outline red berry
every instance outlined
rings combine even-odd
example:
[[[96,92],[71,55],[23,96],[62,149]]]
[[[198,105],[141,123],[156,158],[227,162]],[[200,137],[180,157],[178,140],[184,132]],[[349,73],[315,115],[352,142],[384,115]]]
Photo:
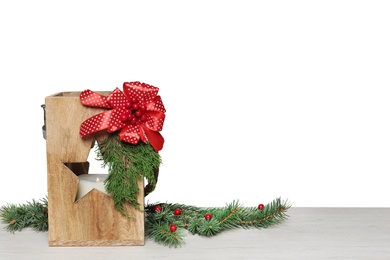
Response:
[[[138,110],[139,109],[139,105],[137,103],[133,103],[131,107],[132,107],[133,110]]]
[[[135,112],[135,116],[140,117],[142,115],[142,111],[138,110]]]
[[[259,210],[263,210],[264,209],[264,205],[263,204],[259,204],[258,207]]]
[[[205,214],[205,216],[204,216],[207,221],[211,220],[212,219],[212,215],[210,214]]]
[[[137,123],[137,119],[133,117],[130,122],[131,122],[132,125],[135,125]]]
[[[145,114],[142,114],[140,118],[141,121],[144,122],[145,122],[147,118]]]
[[[125,114],[123,114],[120,116],[120,120],[123,122],[127,121],[128,120],[128,116]]]
[[[161,206],[157,205],[157,207],[156,205],[154,209],[155,211],[156,212],[160,212],[162,210]]]
[[[178,208],[174,210],[174,214],[176,215],[180,215],[181,214],[181,210]]]
[[[170,230],[171,232],[175,232],[177,230],[177,226],[175,224],[171,224],[170,226]]]

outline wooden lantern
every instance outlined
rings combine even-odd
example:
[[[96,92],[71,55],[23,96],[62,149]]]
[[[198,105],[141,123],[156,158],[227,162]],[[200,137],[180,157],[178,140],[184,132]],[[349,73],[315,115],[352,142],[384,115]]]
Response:
[[[102,109],[87,107],[80,103],[80,92],[61,92],[45,98],[47,166],[48,198],[49,246],[131,246],[144,245],[144,213],[136,209],[126,202],[124,209],[135,218],[129,218],[123,215],[115,208],[113,199],[99,190],[93,189],[83,197],[76,200],[79,182],[78,175],[88,172],[89,165],[87,159],[93,143],[100,138],[104,138],[104,133],[99,136],[92,136],[82,139],[79,134],[80,125],[86,119],[103,111]],[[138,183],[140,189],[138,200],[140,207],[144,208],[143,180]],[[100,92],[105,96],[109,92]]]

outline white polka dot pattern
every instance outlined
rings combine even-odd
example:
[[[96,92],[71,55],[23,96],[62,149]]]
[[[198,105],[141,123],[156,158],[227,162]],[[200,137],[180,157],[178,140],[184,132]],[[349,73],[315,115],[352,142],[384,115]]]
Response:
[[[89,89],[82,92],[81,91],[80,97],[81,103],[87,106],[96,107],[106,108],[110,108],[110,107],[106,100],[107,100],[107,97],[91,91]]]
[[[164,113],[166,112],[160,96],[156,96],[156,97],[153,102],[151,102],[148,104],[147,105],[148,110],[156,111],[160,111],[160,112]]]
[[[81,137],[100,131],[106,128],[108,132],[113,132],[123,127],[123,122],[122,125],[115,124],[115,120],[111,119],[115,118],[115,114],[116,110],[111,110],[109,111],[100,113],[84,121],[81,125],[80,129],[80,133]]]
[[[123,85],[123,89],[125,94],[130,100],[134,98],[143,104],[147,104],[153,102],[154,98],[156,97],[158,92],[158,88],[155,87],[144,83],[136,82],[125,82]]]
[[[130,103],[128,99],[124,94],[122,91],[117,88],[107,97],[107,102],[109,103],[111,108],[126,107],[127,109],[130,105]]]
[[[159,132],[162,130],[165,118],[165,108],[161,98],[158,94],[158,88],[144,83],[136,82],[125,82],[123,85],[124,93],[117,88],[107,97],[88,90],[81,92],[80,97],[81,103],[87,106],[105,108],[111,109],[111,110],[98,114],[86,120],[81,124],[80,131],[81,137],[106,129],[110,133],[120,130],[119,136],[121,140],[133,144],[138,144],[140,139],[144,142],[149,142],[157,152],[161,150],[164,142],[163,138]]]
[[[136,125],[127,125],[121,130],[120,135],[120,139],[126,142],[132,143],[133,144],[137,144],[141,136],[140,132],[140,128],[139,125],[135,126]]]

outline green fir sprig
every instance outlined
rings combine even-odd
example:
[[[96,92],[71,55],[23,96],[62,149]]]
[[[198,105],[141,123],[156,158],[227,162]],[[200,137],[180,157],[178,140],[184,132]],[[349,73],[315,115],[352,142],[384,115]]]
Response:
[[[138,181],[142,180],[145,178],[152,190],[155,188],[157,181],[155,174],[155,170],[158,169],[162,161],[160,156],[149,143],[140,142],[136,145],[121,141],[117,133],[112,133],[100,142],[96,151],[96,158],[98,161],[102,161],[102,167],[108,166],[108,176],[105,182],[106,191],[112,195],[115,208],[123,214],[129,217],[131,216],[125,211],[123,206],[125,202],[128,202],[138,210],[142,210],[137,199],[140,191]]]
[[[20,231],[26,227],[30,227],[37,231],[48,231],[48,206],[47,197],[39,201],[33,200],[29,202],[22,204],[10,204],[0,207],[0,213],[2,222],[7,223],[6,230],[12,233],[16,231]]]

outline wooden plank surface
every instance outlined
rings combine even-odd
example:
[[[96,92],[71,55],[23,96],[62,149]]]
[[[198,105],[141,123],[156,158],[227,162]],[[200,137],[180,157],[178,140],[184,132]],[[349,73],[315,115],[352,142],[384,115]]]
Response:
[[[45,98],[46,120],[46,140],[48,183],[48,201],[49,227],[49,246],[113,246],[144,245],[144,213],[136,209],[128,203],[124,203],[124,210],[134,218],[126,218],[115,208],[113,198],[95,189],[76,201],[76,197],[79,181],[75,173],[70,170],[65,164],[80,163],[86,163],[94,139],[102,138],[108,133],[81,138],[79,133],[82,122],[92,116],[102,112],[104,110],[84,106],[80,101],[80,92],[61,92]],[[141,208],[145,207],[143,189],[144,184],[143,179],[138,182],[140,189],[137,200]]]
[[[30,229],[13,234],[6,232],[4,223],[0,225],[0,259],[117,259],[178,259],[182,260],[201,259],[337,259],[390,259],[390,208],[292,208],[288,212],[290,217],[283,223],[268,229],[252,229],[248,230],[238,229],[226,231],[214,237],[206,238],[187,234],[184,239],[186,244],[179,248],[168,248],[157,244],[150,239],[146,239],[144,246],[114,247],[51,247],[47,246],[48,234],[36,232]]]

